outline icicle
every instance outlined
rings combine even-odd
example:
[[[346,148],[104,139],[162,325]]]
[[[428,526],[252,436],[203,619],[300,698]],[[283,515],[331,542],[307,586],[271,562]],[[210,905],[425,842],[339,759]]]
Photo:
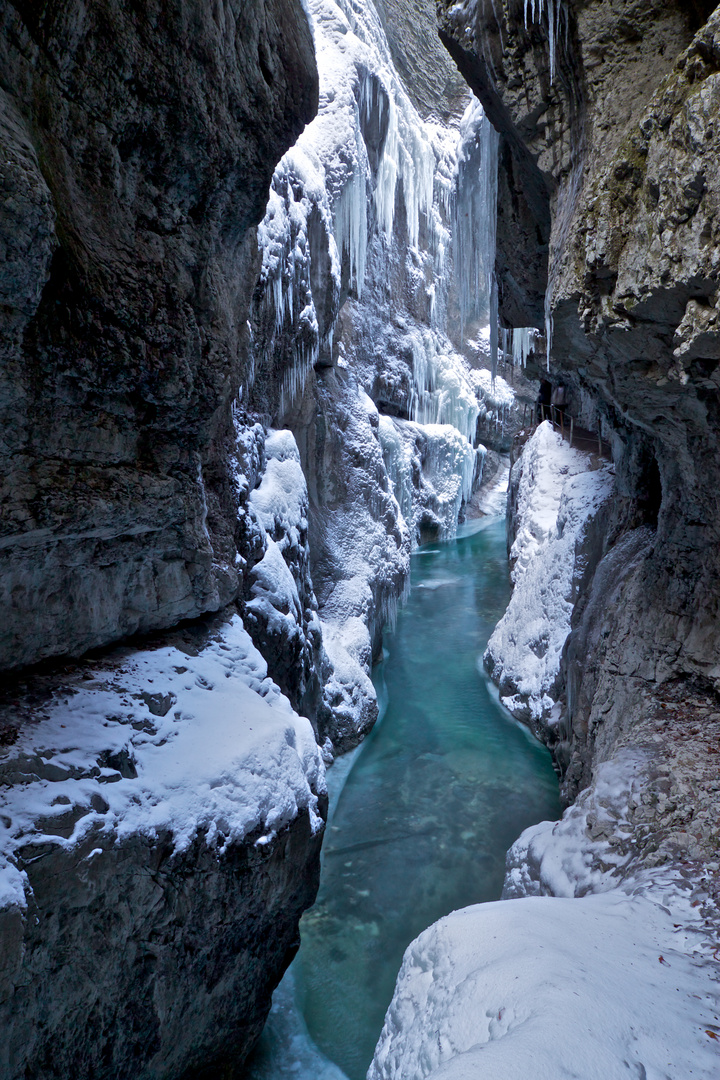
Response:
[[[518,367],[525,368],[530,353],[534,351],[537,342],[538,332],[533,326],[529,328],[515,328],[512,332],[512,362],[514,367]]]
[[[552,82],[555,76],[557,43],[560,35],[560,19],[564,16],[566,31],[566,41],[568,29],[568,19],[561,0],[524,0],[524,24],[527,31],[530,22],[535,24],[541,21],[547,13],[550,62],[550,77]]]
[[[335,209],[335,237],[341,260],[348,258],[350,282],[360,299],[362,294],[365,275],[367,252],[367,185],[365,167],[365,162],[359,154],[352,175],[342,192]]]
[[[498,299],[497,282],[495,273],[493,271],[491,279],[490,302],[490,344],[491,374],[493,382],[497,376],[498,354]]]
[[[549,290],[546,295],[545,314],[546,353],[546,362],[547,372],[550,373],[550,363],[552,343],[554,328],[554,323],[551,308],[551,294]]]
[[[485,116],[479,102],[474,99],[464,114],[460,127],[461,139],[458,154],[454,227],[455,268],[458,276],[461,335],[465,337],[466,327],[473,322],[482,320],[486,326],[490,318],[491,296],[491,276],[494,271],[496,239],[498,135]]]
[[[435,157],[431,146],[422,130],[402,116],[392,96],[388,94],[390,104],[388,126],[383,153],[378,170],[374,195],[375,208],[379,227],[389,242],[393,231],[397,182],[401,180],[407,220],[408,238],[411,247],[418,246],[420,214],[429,215],[433,202]]]

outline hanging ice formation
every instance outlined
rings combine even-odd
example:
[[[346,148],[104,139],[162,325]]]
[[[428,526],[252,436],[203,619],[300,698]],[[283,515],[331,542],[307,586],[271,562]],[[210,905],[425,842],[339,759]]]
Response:
[[[485,116],[480,102],[473,98],[461,120],[456,179],[456,191],[453,236],[462,337],[470,324],[478,322],[492,326],[492,283],[494,272],[496,241],[498,148],[498,134]]]
[[[474,98],[456,129],[421,120],[393,66],[385,34],[374,5],[366,0],[308,0],[320,77],[319,114],[276,168],[264,221],[257,231],[264,261],[251,317],[257,375],[271,388],[281,376],[280,420],[301,390],[312,367],[333,365],[333,332],[343,298],[352,297],[352,320],[364,319],[379,335],[394,333],[393,349],[383,351],[383,365],[395,363],[395,385],[408,389],[404,408],[412,424],[424,426],[424,450],[410,469],[407,452],[383,420],[381,439],[387,472],[406,520],[411,521],[409,486],[421,468],[423,489],[430,469],[444,493],[438,515],[450,529],[463,500],[470,498],[479,458],[473,446],[480,406],[468,362],[456,352],[445,331],[449,289],[456,288],[463,330],[474,323],[497,328],[497,291],[494,280],[498,136]],[[382,292],[388,296],[387,266],[407,277],[395,331],[373,306]],[[370,391],[375,377],[371,359],[351,355],[352,375]],[[492,331],[494,362],[497,366],[497,333]],[[278,409],[268,390],[268,410]]]
[[[424,516],[433,519],[439,527],[440,536],[448,537],[454,532],[462,503],[470,499],[475,484],[481,474],[485,455],[484,446],[474,450],[471,445],[457,430],[405,421],[385,416],[379,416],[379,437],[388,474],[404,520],[414,529]],[[417,489],[416,476],[422,476],[420,493]]]
[[[252,322],[261,325],[255,349],[266,368],[274,363],[283,367],[283,407],[302,389],[308,372],[323,351],[331,354],[333,329],[342,292],[362,300],[371,232],[383,237],[388,244],[394,242],[398,190],[404,203],[405,242],[411,250],[419,247],[421,227],[435,261],[434,279],[426,286],[433,313],[450,237],[437,204],[447,207],[451,198],[450,170],[445,159],[454,155],[453,134],[439,125],[423,123],[408,98],[392,64],[387,41],[374,5],[353,0],[309,0],[320,78],[319,114],[281,161],[274,174],[266,215],[258,231],[263,263]],[[322,245],[313,241],[312,218],[325,229],[334,292],[332,305],[314,289],[313,273]],[[297,343],[290,346],[283,330],[297,334]]]
[[[457,429],[469,443],[473,443],[479,410],[477,398],[470,377],[470,373],[463,359],[453,352],[449,341],[445,341],[446,349],[441,348],[443,343],[435,333],[418,330],[412,339],[413,359],[413,381],[409,411],[411,419],[422,424],[439,424],[450,425]]]
[[[541,333],[534,327],[509,329],[500,328],[499,332],[500,342],[499,351],[502,355],[504,364],[511,363],[513,367],[525,368],[529,357],[535,350]]]
[[[540,22],[547,11],[550,60],[550,72],[551,82],[554,81],[556,66],[556,51],[559,38],[561,17],[565,19],[566,31],[567,29],[567,17],[562,0],[524,0],[524,21],[526,30],[530,22],[535,23]]]
[[[330,291],[339,294],[340,284],[340,262],[334,235],[332,215],[319,159],[310,147],[298,144],[283,157],[274,174],[265,216],[258,228],[258,238],[263,258],[253,315],[256,326],[262,333],[263,360],[281,349],[289,351],[289,362],[283,365],[280,390],[280,410],[281,414],[303,388],[309,371],[319,360],[321,351],[332,351],[333,323],[322,308],[318,311],[313,293],[312,259],[324,254]],[[257,367],[257,356],[252,348],[248,387],[252,387]]]

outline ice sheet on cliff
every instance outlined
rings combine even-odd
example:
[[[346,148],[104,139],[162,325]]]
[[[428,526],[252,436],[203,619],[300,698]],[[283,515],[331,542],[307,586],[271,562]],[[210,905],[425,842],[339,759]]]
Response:
[[[36,722],[23,728],[17,741],[4,752],[0,765],[0,778],[11,783],[0,800],[0,906],[25,905],[24,876],[14,864],[12,854],[18,846],[50,844],[70,848],[92,830],[119,842],[133,834],[157,836],[170,833],[176,850],[183,850],[200,834],[217,851],[250,835],[255,843],[264,843],[306,809],[316,829],[321,827],[317,796],[325,790],[324,765],[309,721],[298,716],[267,674],[267,666],[236,615],[221,625],[197,655],[175,646],[117,651],[112,667],[89,668],[43,706]],[[69,813],[75,819],[67,838],[65,824]]]

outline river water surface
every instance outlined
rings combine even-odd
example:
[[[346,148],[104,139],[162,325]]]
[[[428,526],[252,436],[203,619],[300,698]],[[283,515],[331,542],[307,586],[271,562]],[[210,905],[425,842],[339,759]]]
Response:
[[[385,715],[357,753],[334,805],[324,848],[322,881],[316,905],[302,918],[302,948],[278,994],[266,1036],[248,1076],[253,1080],[312,1077],[316,1080],[363,1080],[373,1054],[405,948],[417,934],[453,908],[500,898],[506,850],[524,828],[541,820],[561,816],[558,787],[548,752],[502,710],[481,669],[481,658],[488,639],[510,598],[504,520],[495,520],[450,542],[424,546],[413,554],[412,590],[392,632],[386,632],[384,658],[373,674]],[[330,788],[339,788],[343,763],[329,771]]]

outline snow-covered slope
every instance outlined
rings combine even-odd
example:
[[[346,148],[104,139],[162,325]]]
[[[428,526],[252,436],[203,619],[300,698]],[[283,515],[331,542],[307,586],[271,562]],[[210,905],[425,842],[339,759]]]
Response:
[[[613,466],[603,463],[592,469],[592,455],[572,448],[548,422],[543,422],[529,440],[514,467],[517,490],[515,514],[515,538],[510,552],[514,590],[507,610],[491,637],[484,659],[494,681],[499,685],[503,703],[513,714],[536,725],[552,721],[562,651],[570,631],[571,617],[579,583],[587,566],[583,547],[591,524],[611,495],[613,484]]]
[[[577,900],[541,897],[479,905],[453,913],[430,928],[408,947],[368,1080],[542,1080],[650,1080],[715,1080],[718,1074],[719,997],[713,942],[703,926],[702,901],[707,894],[679,880],[669,880],[660,888],[609,892]]]

